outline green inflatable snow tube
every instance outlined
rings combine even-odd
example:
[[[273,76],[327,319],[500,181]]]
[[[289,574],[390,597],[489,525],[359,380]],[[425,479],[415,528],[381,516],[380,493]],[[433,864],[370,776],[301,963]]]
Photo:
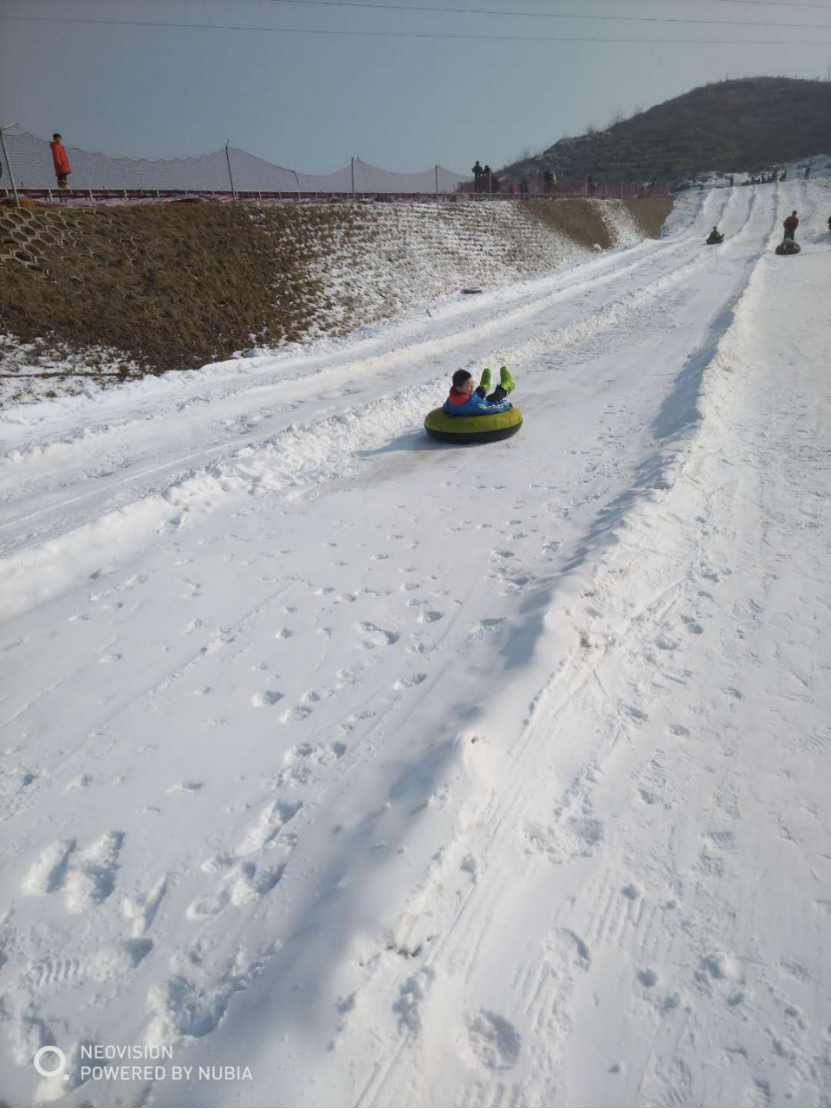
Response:
[[[444,442],[464,445],[469,444],[491,442],[509,438],[518,432],[523,422],[521,411],[516,406],[505,411],[483,416],[450,416],[441,408],[433,410],[425,419],[424,426],[428,435],[434,439]]]

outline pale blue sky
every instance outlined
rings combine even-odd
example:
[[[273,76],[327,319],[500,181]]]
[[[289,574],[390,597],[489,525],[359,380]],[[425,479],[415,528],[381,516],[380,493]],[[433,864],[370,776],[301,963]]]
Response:
[[[282,32],[0,20],[0,125],[16,119],[25,130],[46,138],[59,129],[67,144],[117,155],[154,158],[198,155],[231,143],[276,163],[307,172],[329,172],[355,155],[394,171],[417,171],[438,164],[465,172],[477,157],[498,167],[528,148],[536,150],[592,124],[603,126],[616,111],[649,106],[723,75],[781,74],[825,78],[831,58],[831,1],[711,0],[406,0],[411,7],[482,9],[522,12],[784,22],[787,27],[690,25],[395,10],[254,0],[0,0],[0,16],[76,19],[133,20],[281,28]],[[729,44],[539,41],[541,36],[644,39],[729,40]],[[530,36],[537,41],[480,41],[461,39],[382,37],[389,30],[435,35]],[[285,29],[372,31],[376,36],[288,33]],[[376,0],[397,7],[401,0]]]

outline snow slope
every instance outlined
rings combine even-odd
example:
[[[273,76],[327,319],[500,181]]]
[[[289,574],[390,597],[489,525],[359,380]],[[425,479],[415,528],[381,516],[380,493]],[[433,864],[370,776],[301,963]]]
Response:
[[[302,352],[238,363],[0,415],[0,547],[4,829],[0,1067],[9,1104],[171,1105],[825,1105],[831,1097],[828,931],[831,914],[831,830],[826,803],[829,760],[829,428],[828,189],[822,181],[698,193],[680,201],[664,239],[616,251],[542,277]],[[511,363],[526,423],[519,437],[490,447],[453,450],[425,441],[420,424],[455,368]],[[123,1078],[85,1077],[86,1054],[95,1047],[172,1050],[155,1072]],[[54,1043],[68,1055],[68,1078],[38,1078],[30,1062],[37,1048]],[[775,258],[781,220],[799,208],[801,256]],[[729,237],[720,249],[701,245],[715,221]]]

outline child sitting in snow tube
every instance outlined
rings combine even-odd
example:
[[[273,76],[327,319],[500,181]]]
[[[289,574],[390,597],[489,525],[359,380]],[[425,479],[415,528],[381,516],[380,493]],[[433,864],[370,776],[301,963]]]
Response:
[[[475,389],[472,375],[466,370],[455,371],[451,389],[444,406],[431,412],[425,420],[425,429],[432,438],[442,441],[462,444],[488,442],[504,439],[516,434],[522,423],[522,414],[506,398],[514,388],[514,383],[508,368],[503,366],[500,371],[500,383],[491,395],[487,395],[491,382],[491,372],[488,368],[483,372],[479,385]]]

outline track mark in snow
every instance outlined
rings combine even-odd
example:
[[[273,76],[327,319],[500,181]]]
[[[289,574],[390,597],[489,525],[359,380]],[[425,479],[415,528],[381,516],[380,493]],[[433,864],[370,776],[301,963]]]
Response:
[[[111,831],[104,834],[80,855],[74,857],[64,885],[66,907],[70,912],[79,913],[86,911],[90,906],[106,900],[113,892],[119,855],[125,834],[118,831]]]
[[[301,722],[312,714],[313,710],[309,705],[299,704],[291,708],[286,710],[280,715],[279,719],[281,723],[286,724]]]
[[[87,982],[102,983],[122,978],[137,967],[152,949],[153,945],[149,939],[132,939],[111,947],[105,948],[83,957],[45,958],[27,969],[22,976],[22,983],[34,990],[55,990],[74,987]]]
[[[393,1010],[398,1016],[399,1026],[416,1035],[421,1031],[423,1018],[422,1011],[423,1004],[427,999],[432,985],[435,979],[435,973],[428,967],[424,967],[415,974],[411,976],[401,985],[398,999],[393,1006]]]
[[[582,970],[589,970],[591,963],[591,955],[588,945],[579,935],[569,928],[561,927],[556,929],[552,935],[557,938],[560,955],[568,951],[568,961],[573,963]],[[553,949],[549,941],[548,947],[549,953]]]
[[[339,760],[346,752],[346,745],[341,743],[321,744],[302,743],[292,748],[283,756],[287,766],[277,775],[276,779],[266,779],[263,784],[268,788],[288,786],[295,787],[307,784],[315,778],[317,769]]]
[[[468,1020],[466,1042],[463,1046],[463,1054],[471,1056],[480,1065],[491,1071],[506,1071],[514,1067],[519,1060],[522,1046],[522,1039],[516,1028],[505,1018],[492,1011],[483,1009],[473,1018]]]
[[[417,623],[424,624],[435,623],[443,618],[444,613],[438,610],[430,610],[420,612],[417,618]]]
[[[129,896],[124,896],[121,905],[123,914],[125,918],[132,921],[133,936],[137,938],[145,934],[152,925],[167,890],[167,877],[165,873],[148,891]]]
[[[637,974],[637,978],[640,984],[646,989],[650,989],[657,985],[659,980],[659,975],[655,970],[649,968],[640,970]]]
[[[273,944],[253,958],[248,956],[241,947],[232,959],[213,975],[205,974],[198,979],[192,967],[200,964],[199,952],[194,952],[192,958],[184,955],[182,972],[174,975],[164,983],[152,986],[148,992],[148,1006],[150,1017],[144,1040],[150,1046],[176,1045],[185,1037],[201,1038],[213,1032],[223,1019],[233,995],[247,988],[278,949],[280,944]]]
[[[216,892],[196,899],[189,906],[186,914],[190,919],[199,920],[216,916],[230,905],[237,907],[268,894],[279,882],[285,868],[285,863],[269,867],[260,868],[252,861],[229,866],[222,878],[222,884]],[[208,864],[215,860],[208,860],[203,866],[203,871]]]
[[[278,835],[283,827],[293,819],[302,807],[302,801],[288,802],[281,800],[277,800],[265,806],[256,822],[251,825],[243,840],[237,848],[235,853],[237,857],[244,857],[262,849],[272,842]]]
[[[372,650],[378,647],[392,646],[399,640],[399,633],[379,628],[370,622],[360,622],[354,628],[364,637],[359,641],[358,646],[365,650]]]
[[[73,839],[59,841],[44,849],[29,869],[23,881],[22,887],[24,892],[29,895],[40,896],[53,892],[61,888],[65,879],[69,858],[75,847],[77,842]]]
[[[507,618],[497,618],[485,619],[472,626],[466,638],[469,641],[480,639],[498,630],[507,623]]]
[[[427,674],[423,673],[419,673],[403,678],[399,678],[393,683],[393,687],[398,690],[401,690],[414,687],[426,680]]]
[[[686,739],[690,738],[690,733],[689,729],[682,725],[673,724],[668,727],[669,733],[678,738]]]
[[[548,826],[537,824],[526,824],[524,831],[528,853],[544,854],[554,863],[560,864],[579,857],[587,857],[593,855],[604,838],[604,826],[602,820],[585,816],[575,816],[567,819],[562,825]]]
[[[649,761],[640,776],[637,787],[637,791],[640,798],[645,804],[651,806],[662,802],[667,810],[675,806],[672,798],[666,798],[668,776],[663,761],[665,753],[659,750]]]
[[[252,695],[251,702],[254,707],[260,707],[273,706],[283,699],[283,694],[276,690],[264,690]]]
[[[88,774],[81,774],[70,780],[65,786],[63,792],[66,793],[78,789],[84,789],[89,787],[93,780],[92,776]]]
[[[619,703],[618,710],[620,715],[628,718],[638,725],[645,724],[649,719],[647,714],[636,706],[623,703]]]
[[[775,1104],[771,1087],[769,1082],[765,1080],[757,1078],[753,1078],[753,1083],[747,1094],[747,1104],[764,1109]]]

